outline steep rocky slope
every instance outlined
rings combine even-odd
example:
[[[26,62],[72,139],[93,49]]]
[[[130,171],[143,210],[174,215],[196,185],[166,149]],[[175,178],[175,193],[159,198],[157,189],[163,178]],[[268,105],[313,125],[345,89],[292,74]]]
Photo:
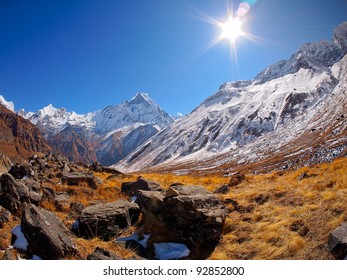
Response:
[[[306,156],[300,158],[304,164],[313,159],[309,154],[317,154],[316,162],[329,159],[344,153],[346,140],[346,59],[347,23],[343,23],[334,29],[334,41],[328,42],[324,41],[305,45],[288,60],[280,62],[265,69],[252,81],[229,82],[222,85],[217,93],[206,100],[191,113],[172,124],[140,147],[116,166],[125,170],[139,170],[154,166],[161,170],[222,169],[227,170],[242,165],[264,160],[274,156],[279,157],[276,161],[279,165],[285,162],[284,156],[297,155],[306,152]],[[324,151],[324,144],[329,151]]]
[[[4,106],[0,104],[0,154],[2,154],[9,158],[13,162],[17,161],[21,161],[28,158],[28,157],[38,153],[45,153],[51,150],[50,146],[48,144],[41,134],[40,130],[32,124],[32,123],[4,107]]]

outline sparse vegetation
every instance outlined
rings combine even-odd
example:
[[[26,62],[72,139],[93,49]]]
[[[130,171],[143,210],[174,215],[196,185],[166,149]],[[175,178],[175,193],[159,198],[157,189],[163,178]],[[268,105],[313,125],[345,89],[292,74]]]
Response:
[[[293,171],[276,172],[260,175],[246,174],[246,179],[238,185],[230,188],[229,192],[225,194],[217,194],[230,210],[224,225],[223,236],[209,259],[333,259],[332,255],[327,251],[327,240],[329,233],[347,219],[347,158],[340,158],[331,163],[326,163]],[[156,181],[166,190],[172,183],[180,183],[188,186],[193,185],[203,186],[211,192],[222,185],[229,183],[230,177],[224,177],[220,175],[207,176],[160,174],[134,174],[123,176],[111,176],[106,173],[98,172],[94,174],[104,182],[96,191],[84,186],[65,186],[56,181],[44,185],[53,189],[57,193],[69,193],[71,202],[79,202],[86,206],[96,203],[106,203],[124,197],[120,191],[121,182],[134,181],[140,175],[150,180]],[[101,247],[114,252],[123,257],[135,256],[133,251],[123,248],[111,241],[105,242],[98,238],[87,240],[75,237],[74,241],[78,247],[80,254],[77,258],[85,259],[87,255],[93,252],[96,247]],[[41,203],[41,207],[54,212],[70,229],[76,217],[69,207],[58,206],[55,202],[46,200]],[[11,221],[0,230],[0,249],[4,250],[10,243],[10,230],[21,221],[12,215]],[[122,235],[130,235],[135,229],[131,229]]]

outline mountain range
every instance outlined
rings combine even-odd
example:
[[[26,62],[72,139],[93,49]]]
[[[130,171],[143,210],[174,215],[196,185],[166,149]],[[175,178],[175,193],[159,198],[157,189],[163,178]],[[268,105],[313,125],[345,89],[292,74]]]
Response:
[[[138,93],[133,99],[114,106],[108,106],[102,110],[85,114],[78,114],[74,112],[70,112],[63,108],[56,108],[51,104],[35,112],[27,112],[22,109],[17,112],[18,116],[22,117],[38,127],[52,148],[53,152],[62,154],[67,157],[72,161],[89,163],[97,160],[106,165],[114,164],[123,158],[155,134],[161,129],[172,123],[175,120],[164,111],[145,93]],[[14,104],[5,100],[1,95],[0,102],[10,110],[14,111]]]
[[[124,171],[150,170],[163,171],[173,171],[183,173],[192,171],[211,172],[216,170],[227,172],[247,166],[253,166],[254,170],[269,170],[330,160],[335,157],[346,154],[347,142],[347,98],[346,94],[347,80],[347,21],[334,28],[333,40],[305,44],[287,60],[282,60],[266,68],[252,80],[246,81],[227,82],[221,85],[218,91],[203,102],[189,114],[176,120],[161,109],[147,94],[139,93],[132,100],[83,115],[50,105],[34,113],[21,110],[16,113],[38,127],[54,151],[62,154],[75,161],[89,162],[97,160],[106,165],[112,165]],[[14,111],[14,104],[0,96],[0,102],[9,110]]]

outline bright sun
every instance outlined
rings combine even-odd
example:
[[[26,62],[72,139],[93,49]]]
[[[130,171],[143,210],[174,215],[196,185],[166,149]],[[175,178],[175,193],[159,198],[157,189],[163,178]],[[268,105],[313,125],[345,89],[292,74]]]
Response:
[[[224,23],[221,24],[221,29],[222,29],[221,33],[221,37],[229,39],[232,42],[234,42],[237,38],[243,34],[242,29],[242,23],[240,19],[238,18],[236,18],[230,17],[228,21]]]

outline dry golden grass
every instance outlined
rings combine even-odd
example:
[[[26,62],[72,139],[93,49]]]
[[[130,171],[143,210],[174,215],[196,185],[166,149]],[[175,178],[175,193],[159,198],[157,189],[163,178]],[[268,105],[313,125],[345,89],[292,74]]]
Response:
[[[246,180],[239,185],[231,188],[228,194],[217,195],[225,202],[229,212],[225,222],[223,237],[209,259],[332,259],[327,249],[328,234],[347,219],[347,158],[340,158],[331,163],[326,163],[293,171],[277,172],[260,175],[246,174]],[[97,190],[93,190],[86,186],[66,186],[55,182],[50,185],[57,193],[70,193],[70,202],[80,202],[87,206],[98,202],[104,203],[127,197],[120,193],[121,183],[128,181],[134,181],[140,175],[150,180],[157,181],[165,190],[173,183],[181,183],[185,185],[198,185],[213,191],[220,186],[228,183],[229,178],[216,175],[201,176],[193,175],[151,174],[133,174],[122,177],[111,177],[106,173],[94,173],[104,182]],[[90,240],[74,238],[81,255],[73,258],[86,258],[97,246],[110,250],[123,257],[132,257],[134,252],[123,248],[111,241],[105,242],[97,238]],[[54,212],[70,229],[74,219],[69,208],[59,208],[53,201],[46,201],[41,204],[44,209]],[[10,230],[21,221],[17,220],[6,224],[0,231],[0,244],[9,244],[11,236]],[[297,180],[304,171],[308,174],[309,178]]]

